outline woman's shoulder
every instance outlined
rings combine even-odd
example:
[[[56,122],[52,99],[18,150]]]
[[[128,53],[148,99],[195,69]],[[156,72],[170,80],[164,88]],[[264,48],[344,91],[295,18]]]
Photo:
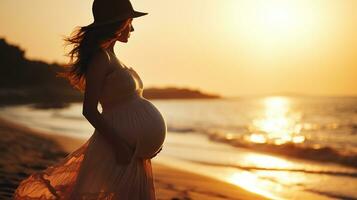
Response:
[[[100,71],[104,70],[106,74],[110,73],[113,69],[112,70],[111,64],[110,57],[105,50],[99,49],[101,50],[98,50],[93,53],[91,58],[89,62],[89,68],[94,71],[100,70]]]
[[[100,49],[96,51],[92,54],[92,58],[91,61],[94,62],[99,62],[108,63],[108,65],[111,61],[111,58],[107,51],[103,49]]]

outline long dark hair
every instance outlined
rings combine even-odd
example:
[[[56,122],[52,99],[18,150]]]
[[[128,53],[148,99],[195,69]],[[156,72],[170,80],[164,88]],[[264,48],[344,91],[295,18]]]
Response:
[[[72,45],[74,46],[72,50],[65,55],[70,57],[70,60],[68,64],[62,65],[67,69],[63,72],[57,72],[57,77],[62,77],[67,79],[73,87],[83,93],[85,89],[86,81],[85,76],[90,60],[95,53],[99,51],[104,47],[113,39],[116,37],[116,33],[124,29],[128,23],[128,19],[111,23],[106,24],[92,27],[84,26],[77,26],[74,30],[69,37],[65,37],[62,39],[66,42],[64,46]]]

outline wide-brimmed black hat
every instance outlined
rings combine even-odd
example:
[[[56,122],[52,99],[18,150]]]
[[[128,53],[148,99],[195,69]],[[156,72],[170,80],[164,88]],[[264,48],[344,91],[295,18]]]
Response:
[[[88,25],[87,27],[93,27],[107,24],[112,23],[117,21],[121,21],[130,18],[134,18],[146,15],[149,13],[139,12],[134,10],[132,5],[129,0],[94,0],[93,4],[92,5],[92,11],[94,19],[94,22]]]

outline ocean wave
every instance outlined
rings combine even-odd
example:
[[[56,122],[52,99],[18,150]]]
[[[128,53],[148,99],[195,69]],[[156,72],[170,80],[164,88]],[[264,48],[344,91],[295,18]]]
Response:
[[[357,200],[357,198],[354,197],[341,194],[337,194],[335,193],[322,191],[311,189],[304,189],[307,191],[315,193],[321,195],[328,197],[337,199],[350,200]]]
[[[254,151],[282,156],[309,160],[323,162],[329,162],[339,164],[346,166],[357,168],[357,152],[345,149],[338,148],[331,146],[324,146],[320,144],[313,143],[313,142],[308,140],[308,138],[304,138],[304,141],[300,143],[288,142],[282,144],[268,143],[259,143],[248,141],[245,137],[251,133],[247,131],[243,131],[242,133],[238,133],[230,131],[226,131],[223,129],[216,129],[199,127],[185,126],[177,126],[169,125],[167,130],[171,132],[182,133],[192,133],[203,134],[207,136],[211,140],[217,142],[229,144],[235,147],[246,148]]]
[[[339,149],[329,146],[323,146],[315,144],[309,145],[307,141],[303,143],[295,143],[289,142],[282,144],[277,145],[272,143],[258,143],[250,142],[244,139],[244,135],[234,134],[235,135],[230,134],[228,135],[218,131],[207,131],[203,133],[208,135],[209,139],[217,142],[221,142],[232,145],[232,146],[250,149],[255,151],[289,157],[304,159],[322,162],[330,162],[352,167],[357,168],[357,153],[349,151]]]
[[[270,171],[289,172],[295,172],[311,174],[328,175],[336,176],[351,177],[355,178],[357,177],[357,173],[353,172],[336,171],[322,170],[312,170],[302,169],[282,168],[269,168],[265,167],[249,166],[245,166],[232,164],[220,163],[214,163],[205,161],[201,161],[188,159],[184,159],[184,160],[196,163],[201,164],[219,167],[230,167],[248,171]]]

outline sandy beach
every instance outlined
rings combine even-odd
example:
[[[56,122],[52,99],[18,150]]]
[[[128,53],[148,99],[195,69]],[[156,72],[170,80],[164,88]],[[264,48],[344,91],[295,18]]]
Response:
[[[32,129],[0,118],[0,152],[1,156],[0,165],[0,199],[11,199],[13,193],[20,181],[29,176],[31,173],[45,169],[48,166],[57,162],[73,151],[86,141],[69,137],[50,134]],[[204,200],[243,199],[247,200],[252,199],[265,199],[265,198],[249,192],[231,184],[226,183],[204,176],[184,171],[167,166],[163,164],[159,164],[153,161],[153,170],[155,182],[156,194],[158,200],[187,200],[191,199]]]

